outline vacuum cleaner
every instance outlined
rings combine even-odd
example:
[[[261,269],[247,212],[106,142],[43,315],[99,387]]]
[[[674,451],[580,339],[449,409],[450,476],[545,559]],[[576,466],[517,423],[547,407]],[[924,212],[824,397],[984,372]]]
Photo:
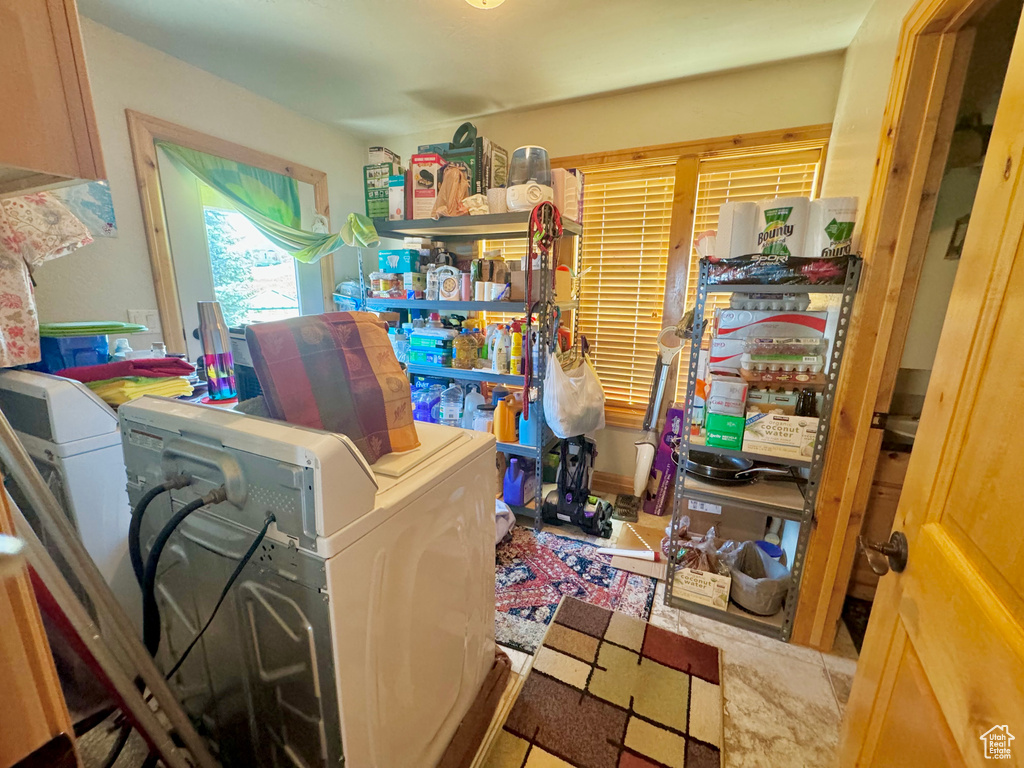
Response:
[[[561,441],[559,467],[557,477],[557,488],[547,494],[542,507],[542,518],[544,522],[557,525],[567,523],[577,526],[586,533],[604,538],[611,538],[613,505],[589,493],[590,478],[597,452],[595,441],[581,435]]]

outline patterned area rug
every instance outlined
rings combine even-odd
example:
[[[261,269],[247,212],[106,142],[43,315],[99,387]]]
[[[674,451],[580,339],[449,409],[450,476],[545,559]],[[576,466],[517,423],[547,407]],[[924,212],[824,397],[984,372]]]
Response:
[[[519,694],[485,760],[485,768],[541,768],[563,766],[585,768],[721,768],[723,709],[718,649],[627,616],[567,597],[563,600]]]
[[[501,544],[496,552],[496,640],[500,644],[533,654],[539,645],[562,597],[569,596],[646,621],[650,615],[657,583],[655,579],[614,568],[607,563],[608,558],[597,554],[595,546],[586,542],[517,526],[513,528],[511,541]]]

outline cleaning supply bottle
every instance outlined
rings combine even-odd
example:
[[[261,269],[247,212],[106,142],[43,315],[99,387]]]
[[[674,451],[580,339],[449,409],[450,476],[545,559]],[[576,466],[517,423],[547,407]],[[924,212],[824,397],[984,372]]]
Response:
[[[520,466],[520,458],[512,457],[503,479],[503,501],[510,506],[525,506],[526,474]]]
[[[427,323],[427,327],[432,328],[443,328],[443,324],[441,322],[439,313],[433,312],[429,314],[429,319]]]
[[[509,362],[511,347],[511,341],[506,327],[502,325],[494,339],[491,352],[492,366],[492,371],[501,374],[507,374],[509,371]]]
[[[541,419],[542,401],[539,400],[530,404],[529,413],[529,418],[524,418],[523,413],[519,413],[519,440],[520,444],[536,447],[540,447],[541,439]]]
[[[465,396],[463,408],[463,421],[462,426],[466,429],[473,429],[473,425],[477,408],[485,403],[485,399],[480,392],[478,385],[467,385],[467,392]]]
[[[509,396],[499,402],[495,408],[494,417],[494,433],[497,441],[508,443],[517,443],[516,407],[514,398]]]
[[[511,374],[518,375],[523,375],[523,340],[520,323],[517,321],[512,324],[512,328],[510,349],[509,368]]]
[[[450,426],[458,427],[462,425],[463,393],[461,387],[454,383],[453,385],[444,390],[440,399],[440,404],[439,423]]]
[[[128,355],[133,351],[130,346],[127,338],[120,338],[116,340],[114,352],[111,355],[111,362],[122,362],[128,359]]]
[[[477,351],[478,359],[487,359],[487,347],[486,336],[479,326],[478,324],[473,328],[472,332],[477,343]]]
[[[496,406],[510,394],[507,388],[500,384],[496,384],[492,388],[490,393],[492,405]]]

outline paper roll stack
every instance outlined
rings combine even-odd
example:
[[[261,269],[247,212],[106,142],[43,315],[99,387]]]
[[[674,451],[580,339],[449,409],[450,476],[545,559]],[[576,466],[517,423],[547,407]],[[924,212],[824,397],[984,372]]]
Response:
[[[724,259],[757,253],[755,230],[758,213],[758,204],[753,202],[726,202],[720,206],[715,247],[717,258]]]
[[[758,210],[756,229],[756,252],[766,255],[791,256],[803,256],[808,223],[810,202],[806,197],[783,197],[763,200],[757,204]]]
[[[855,226],[858,206],[858,197],[840,197],[838,198],[824,198],[813,201],[810,206],[807,237],[805,242],[804,255],[809,258],[836,258],[852,253],[852,237]]]

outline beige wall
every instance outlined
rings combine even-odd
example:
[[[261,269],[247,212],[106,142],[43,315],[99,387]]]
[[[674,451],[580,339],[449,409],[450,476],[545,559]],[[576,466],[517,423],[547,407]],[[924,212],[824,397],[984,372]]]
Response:
[[[474,120],[479,132],[509,150],[531,142],[545,147],[553,157],[605,151],[832,122],[843,69],[843,55],[838,53],[680,81],[672,84],[535,109],[503,113]],[[609,428],[598,433],[597,470],[632,477],[638,430]],[[426,129],[413,135],[385,137],[380,140],[407,160],[418,144],[449,141],[457,124]]]
[[[896,55],[903,19],[916,0],[876,0],[846,53],[826,168],[823,179],[823,196],[858,196],[863,209],[870,191],[890,81]]]
[[[843,66],[843,53],[837,53],[679,81],[671,84],[539,108],[501,113],[472,120],[480,132],[509,151],[528,143],[544,146],[553,157],[726,136],[734,134],[832,122]],[[383,137],[381,141],[407,159],[417,145],[450,140],[457,124],[433,127],[410,135]]]
[[[365,156],[365,144],[330,126],[308,119],[279,105],[91,21],[82,18],[82,30],[98,126],[118,227],[118,238],[96,238],[96,243],[41,267],[36,273],[39,312],[42,322],[98,319],[127,320],[127,309],[157,309],[126,124],[125,109],[130,108],[327,172],[333,225],[338,228],[349,210],[362,211],[361,169]],[[349,268],[346,262],[355,260],[354,250],[344,249],[339,255],[339,275]]]

